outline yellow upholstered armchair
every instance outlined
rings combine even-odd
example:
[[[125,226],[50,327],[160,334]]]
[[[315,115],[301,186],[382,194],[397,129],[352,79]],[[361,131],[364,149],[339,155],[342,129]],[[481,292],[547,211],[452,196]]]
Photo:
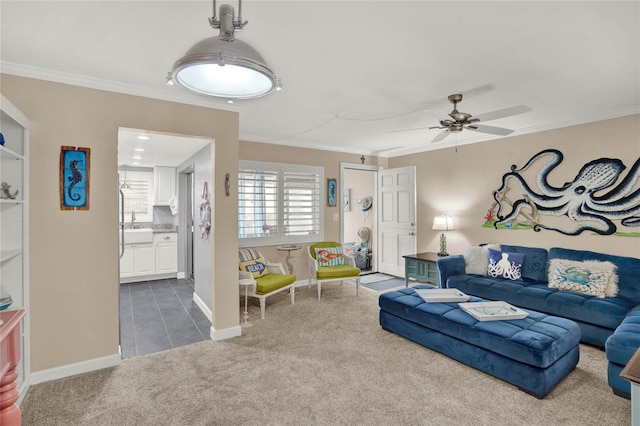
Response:
[[[356,284],[356,292],[359,296],[360,274],[361,270],[355,266],[355,260],[352,256],[344,255],[341,243],[335,242],[319,242],[309,246],[308,252],[309,262],[309,288],[314,280],[318,290],[318,299],[321,299],[321,282],[340,281],[341,283],[346,280],[354,280]]]
[[[258,298],[260,300],[261,314],[261,318],[265,320],[266,302],[266,298],[283,291],[290,290],[291,305],[295,302],[295,287],[296,275],[286,274],[281,263],[269,263],[258,250],[247,248],[241,248],[239,251],[239,279],[255,280],[255,284],[248,290],[248,297]]]

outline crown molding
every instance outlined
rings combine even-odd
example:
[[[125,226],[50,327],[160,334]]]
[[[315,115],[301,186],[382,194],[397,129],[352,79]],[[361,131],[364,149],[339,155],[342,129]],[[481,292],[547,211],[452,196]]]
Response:
[[[154,99],[198,106],[215,109],[238,112],[242,109],[236,106],[230,107],[226,101],[203,97],[189,94],[185,92],[173,92],[136,85],[88,77],[75,74],[57,71],[2,61],[0,64],[0,73],[70,85],[105,91]]]
[[[93,78],[70,73],[60,72],[3,61],[0,64],[0,73],[7,74],[106,91],[203,107],[241,113],[244,109],[239,105],[234,104],[231,108],[225,101],[203,97],[186,93],[172,92],[135,85]],[[499,138],[488,136],[477,136],[457,141],[453,140],[442,143],[392,149],[387,149],[379,151],[367,149],[355,149],[318,144],[310,146],[303,142],[290,139],[266,139],[262,136],[240,133],[240,140],[263,143],[354,154],[374,155],[383,158],[391,158],[428,151],[494,140]],[[539,132],[621,117],[640,113],[640,105],[617,110],[600,113],[518,129],[510,137]]]

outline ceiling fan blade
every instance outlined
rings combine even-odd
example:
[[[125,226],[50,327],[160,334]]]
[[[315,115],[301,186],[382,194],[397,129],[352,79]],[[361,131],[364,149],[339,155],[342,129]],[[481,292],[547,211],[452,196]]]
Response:
[[[436,136],[431,142],[432,143],[440,142],[441,141],[445,138],[451,133],[449,129],[445,129]]]
[[[385,132],[387,133],[391,133],[406,132],[411,131],[422,130],[432,128],[427,126],[427,127],[410,128],[408,129],[392,130]]]
[[[476,124],[474,124],[469,126],[465,126],[465,129],[471,130],[473,131],[491,134],[503,136],[506,136],[514,132],[514,130],[499,127]]]
[[[532,108],[526,105],[520,105],[507,108],[485,113],[473,116],[469,121],[471,122],[497,120],[495,119],[503,118],[520,114],[532,111]]]

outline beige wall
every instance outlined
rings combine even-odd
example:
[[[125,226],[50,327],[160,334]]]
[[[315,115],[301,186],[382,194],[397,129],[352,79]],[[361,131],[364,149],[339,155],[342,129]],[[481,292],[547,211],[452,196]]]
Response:
[[[2,75],[2,93],[32,120],[30,189],[31,193],[30,226],[31,266],[31,367],[33,372],[118,354],[118,234],[117,163],[118,127],[139,128],[162,132],[207,137],[215,141],[212,158],[215,169],[214,189],[222,189],[225,173],[237,175],[238,151],[238,114],[234,113],[6,75]],[[227,198],[222,190],[217,190],[213,199],[212,214],[216,224],[211,240],[213,256],[213,328],[219,330],[238,326],[237,245],[237,193]],[[61,145],[91,148],[91,187],[90,210],[79,212],[59,210],[58,164]]]
[[[11,76],[2,75],[2,93],[29,117],[33,123],[31,153],[31,284],[32,372],[116,354],[118,346],[118,264],[116,171],[117,167],[117,131],[120,126],[212,138],[215,142],[212,157],[215,170],[212,243],[214,328],[220,331],[238,325],[237,247],[237,191],[227,198],[221,186],[226,173],[236,177],[238,159],[255,160],[324,166],[326,176],[339,178],[340,162],[360,163],[360,155],[238,141],[238,115],[234,113]],[[550,231],[507,231],[482,228],[483,218],[492,201],[491,193],[499,185],[501,176],[514,164],[521,165],[541,149],[556,148],[565,153],[565,160],[553,174],[556,184],[571,180],[584,163],[600,157],[621,158],[629,168],[640,155],[640,115],[459,147],[457,152],[451,148],[388,159],[367,158],[365,163],[393,167],[416,165],[417,171],[418,251],[438,251],[438,232],[430,230],[434,215],[445,213],[454,216],[457,230],[448,233],[449,253],[460,253],[469,245],[481,242],[497,242],[545,247],[558,246],[640,257],[640,238],[584,234],[573,238]],[[61,145],[89,147],[91,151],[91,210],[83,212],[64,212],[59,210],[58,189],[58,159]],[[325,239],[339,240],[339,222],[332,219],[339,207],[325,209]],[[306,255],[299,251],[294,262],[299,279],[307,279]],[[271,261],[283,261],[285,255],[272,247],[260,248]]]
[[[445,214],[453,216],[457,230],[447,232],[448,252],[453,254],[462,253],[467,246],[485,242],[535,246],[549,248],[555,246],[604,252],[613,254],[640,257],[640,238],[625,236],[601,236],[586,232],[576,236],[567,236],[554,231],[512,230],[498,230],[480,227],[484,222],[484,216],[493,201],[492,192],[500,186],[502,176],[509,171],[512,164],[522,166],[535,154],[544,149],[555,148],[564,153],[564,160],[551,174],[550,182],[559,187],[565,182],[571,182],[585,163],[600,158],[617,158],[622,160],[627,167],[622,177],[640,156],[640,114],[626,117],[531,134],[506,138],[479,144],[459,146],[457,150],[449,148],[389,159],[389,167],[416,165],[417,181],[418,251],[439,251],[439,232],[430,230],[434,215]]]
[[[345,183],[351,191],[351,206],[350,210],[344,212],[344,242],[355,242],[357,246],[360,242],[358,232],[361,227],[368,227],[372,234],[369,241],[371,247],[372,241],[376,228],[373,223],[374,215],[373,213],[377,206],[375,202],[369,211],[363,212],[357,200],[368,196],[376,198],[375,189],[375,181],[376,173],[372,171],[366,171],[350,169],[345,169],[343,175]]]
[[[240,141],[240,159],[271,162],[318,166],[324,167],[325,178],[337,178],[339,189],[343,185],[340,181],[340,163],[348,163],[361,164],[360,154],[354,154],[326,151],[307,148],[301,148],[270,144]],[[327,207],[325,202],[324,232],[325,240],[334,241],[340,241],[340,221],[333,221],[333,214],[340,214],[341,202],[335,207]],[[304,280],[308,278],[308,266],[306,250],[291,253],[295,256],[292,262],[298,280]],[[287,252],[279,252],[274,245],[264,247],[257,247],[270,262],[284,262]],[[386,160],[370,156],[365,158],[365,165],[386,165]],[[309,244],[302,244],[305,250]],[[340,191],[340,201],[342,192]]]

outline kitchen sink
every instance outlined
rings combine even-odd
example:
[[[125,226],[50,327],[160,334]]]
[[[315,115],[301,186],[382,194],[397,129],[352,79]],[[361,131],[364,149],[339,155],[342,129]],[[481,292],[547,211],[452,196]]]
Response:
[[[142,243],[149,243],[153,242],[153,230],[149,228],[145,228],[143,229],[125,229],[124,234],[125,244]]]

